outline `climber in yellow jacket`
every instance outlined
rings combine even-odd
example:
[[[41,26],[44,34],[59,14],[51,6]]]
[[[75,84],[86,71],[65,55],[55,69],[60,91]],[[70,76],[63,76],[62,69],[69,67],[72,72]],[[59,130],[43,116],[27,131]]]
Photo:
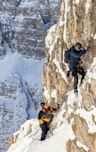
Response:
[[[40,125],[41,131],[42,129],[41,141],[44,140],[45,140],[47,133],[49,129],[49,125],[53,118],[53,116],[55,109],[53,109],[48,106],[45,106],[47,105],[43,102],[41,102],[40,106],[41,104],[41,109],[38,115],[38,120]]]

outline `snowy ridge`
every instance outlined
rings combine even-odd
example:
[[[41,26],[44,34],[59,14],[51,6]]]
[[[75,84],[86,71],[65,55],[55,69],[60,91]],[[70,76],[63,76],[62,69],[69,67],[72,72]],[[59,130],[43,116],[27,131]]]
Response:
[[[31,117],[35,118],[37,116],[38,110],[38,105],[41,99],[42,88],[42,84],[41,80],[43,67],[44,63],[44,59],[40,60],[31,59],[27,59],[22,57],[17,53],[12,54],[11,50],[6,42],[4,42],[4,47],[6,52],[6,56],[1,60],[0,61],[0,68],[2,72],[1,71],[0,78],[0,131],[1,129],[0,133],[1,139],[2,139],[0,143],[0,151],[5,152],[5,149],[8,149],[8,140],[9,138],[21,125],[23,123],[28,119]],[[4,141],[3,143],[1,142]]]
[[[10,147],[8,151],[9,152],[49,152],[67,152],[66,146],[68,141],[71,140],[76,140],[76,143],[77,147],[82,148],[86,151],[89,151],[90,149],[89,147],[80,141],[78,141],[75,137],[75,135],[72,128],[72,124],[74,124],[74,118],[71,118],[73,113],[73,115],[75,115],[79,116],[85,120],[88,126],[89,132],[90,133],[96,133],[96,125],[93,121],[92,116],[96,117],[96,112],[96,107],[93,107],[88,111],[82,107],[82,95],[79,87],[79,93],[78,97],[75,96],[73,92],[73,90],[67,93],[67,102],[63,104],[59,111],[55,116],[53,121],[50,126],[50,130],[47,136],[47,139],[43,142],[40,141],[40,137],[41,133],[38,122],[37,120],[30,120],[24,124],[23,129],[26,124],[28,123],[32,125],[31,127],[32,131],[32,132],[28,134],[23,135],[24,133],[24,128],[23,130],[23,134],[22,135],[22,131],[19,131],[20,136],[24,138],[18,139],[17,142]],[[88,79],[89,78],[91,77],[92,78],[96,72],[96,59],[94,58],[93,62],[88,72],[87,73],[86,78],[84,83],[86,83]],[[67,107],[66,109],[66,105],[67,103]],[[95,122],[96,120],[96,118],[95,117]],[[15,135],[14,133],[13,137]],[[96,80],[96,77],[95,78]],[[69,119],[70,118],[72,119]]]
[[[36,117],[38,112],[39,104],[42,94],[42,83],[41,79],[45,58],[44,60],[45,54],[44,41],[47,29],[56,22],[58,17],[59,11],[59,0],[55,0],[55,4],[53,0],[49,1],[45,0],[14,0],[4,1],[0,0],[0,38],[0,60],[0,67],[1,71],[0,76],[0,130],[0,152],[5,152],[8,147],[8,139],[21,125],[23,123],[28,119]],[[52,94],[53,98],[55,96],[54,91]],[[21,53],[22,57],[19,55]]]
[[[55,118],[55,121],[57,121],[61,122],[62,120],[64,121],[64,124],[59,126],[60,127],[56,127],[58,128],[54,130],[52,134],[54,135],[51,135],[49,131],[47,138],[44,142],[41,142],[39,141],[41,132],[40,131],[40,127],[38,131],[38,127],[34,129],[36,129],[35,131],[33,128],[33,132],[24,138],[21,138],[23,139],[17,141],[17,143],[12,146],[8,151],[9,152],[22,152],[20,151],[27,152],[44,152],[46,150],[52,152],[59,152],[63,150],[61,149],[65,149],[62,151],[67,152],[66,149],[66,142],[70,139],[74,139],[74,137],[75,137],[73,132],[71,128],[71,125],[67,122],[69,121],[63,120],[63,118],[64,119],[62,115],[62,113],[58,113],[60,114]],[[36,126],[36,122],[35,121],[35,125],[34,122],[32,124]],[[30,124],[32,121],[34,120],[30,120]],[[22,137],[22,133],[21,131],[21,135]],[[61,116],[62,119],[60,119]],[[37,129],[37,134],[36,132]],[[58,146],[53,146],[56,145]]]

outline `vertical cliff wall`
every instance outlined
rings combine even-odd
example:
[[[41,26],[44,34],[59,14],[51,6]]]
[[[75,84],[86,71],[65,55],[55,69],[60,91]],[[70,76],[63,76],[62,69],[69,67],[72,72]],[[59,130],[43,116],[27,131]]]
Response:
[[[44,50],[45,44],[45,38],[47,29],[52,25],[57,22],[59,16],[60,2],[59,0],[55,0],[55,4],[53,0],[11,0],[9,1],[5,0],[3,1],[1,0],[0,3],[1,3],[0,8],[0,32],[3,32],[3,39],[5,39],[9,45],[10,49],[11,47],[12,52],[17,52],[22,55],[26,57],[31,57],[40,58],[45,57],[45,48]],[[2,55],[4,51],[3,52],[3,48],[1,48],[2,52],[1,56]],[[0,45],[3,47],[3,44]]]
[[[67,91],[72,89],[73,88],[73,84],[72,77],[68,78],[66,76],[67,67],[65,63],[64,62],[64,53],[66,49],[70,47],[77,42],[78,42],[82,43],[83,47],[88,48],[88,52],[82,59],[86,70],[89,68],[93,60],[93,59],[96,55],[95,51],[96,47],[96,26],[95,22],[96,12],[96,2],[93,0],[94,1],[83,0],[85,1],[80,1],[70,0],[66,1],[62,0],[60,13],[60,17],[59,22],[50,29],[47,37],[46,38],[46,50],[47,58],[48,62],[46,64],[44,68],[44,85],[45,85],[44,89],[44,93],[48,100],[50,100],[53,102],[63,102],[66,97],[66,93]],[[52,92],[54,92],[53,98],[52,96]]]
[[[96,0],[62,0],[59,20],[57,24],[51,27],[46,38],[46,49],[47,61],[44,67],[43,81],[44,83],[44,101],[50,102],[48,103],[53,106],[57,106],[57,102],[61,104],[61,106],[54,118],[50,126],[51,133],[49,131],[45,141],[43,142],[40,141],[41,131],[37,120],[35,123],[33,120],[26,123],[21,127],[19,131],[13,135],[10,141],[14,144],[9,148],[8,152],[14,152],[12,151],[19,152],[23,151],[26,152],[57,152],[96,152],[96,55],[95,51],[96,47],[96,26],[95,22],[96,14]],[[82,43],[83,47],[87,48],[88,50],[87,54],[82,58],[86,71],[86,75],[82,85],[80,87],[78,84],[78,96],[75,96],[73,89],[73,80],[72,76],[68,77],[66,75],[68,68],[64,61],[64,53],[66,49],[70,47],[78,41]]]
[[[15,131],[19,128],[21,124],[31,117],[36,117],[40,100],[42,95],[42,85],[41,78],[44,61],[45,55],[45,38],[47,29],[57,21],[59,14],[59,7],[60,1],[58,0],[51,0],[0,0],[0,72],[0,128],[0,152],[5,152],[8,148],[8,139],[13,133]]]
[[[95,114],[96,108],[96,76],[96,72],[95,68],[96,60],[96,25],[95,21],[96,15],[96,1],[94,0],[62,0],[60,14],[59,22],[50,29],[46,38],[46,48],[47,62],[44,68],[44,74],[43,78],[44,84],[44,100],[50,102],[48,103],[56,107],[57,103],[61,103],[65,104],[64,108],[66,112],[66,117],[64,113],[64,116],[69,122],[72,121],[72,128],[76,137],[75,138],[74,140],[70,139],[67,143],[66,147],[68,152],[87,152],[85,151],[91,152],[96,151],[96,112]],[[68,66],[65,64],[64,59],[64,54],[65,50],[77,42],[80,42],[88,51],[84,57],[82,59],[85,68],[87,73],[84,81],[81,87],[78,85],[79,94],[78,92],[78,97],[75,97],[74,93],[73,92],[73,80],[72,76],[68,77],[67,78],[66,71],[68,70]],[[87,146],[87,148],[81,147],[83,146],[79,144],[81,143]]]

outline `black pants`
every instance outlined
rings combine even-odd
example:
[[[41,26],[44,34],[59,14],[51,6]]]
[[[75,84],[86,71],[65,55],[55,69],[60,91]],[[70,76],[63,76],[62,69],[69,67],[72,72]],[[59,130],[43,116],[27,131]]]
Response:
[[[82,67],[81,68],[79,64],[78,66],[72,67],[70,69],[72,73],[72,75],[74,78],[74,92],[78,92],[77,88],[78,82],[78,73],[82,76],[81,81],[81,85],[86,73]]]
[[[41,124],[40,127],[42,131],[41,137],[41,141],[44,140],[45,140],[47,133],[49,129],[48,125],[45,123],[43,124]]]

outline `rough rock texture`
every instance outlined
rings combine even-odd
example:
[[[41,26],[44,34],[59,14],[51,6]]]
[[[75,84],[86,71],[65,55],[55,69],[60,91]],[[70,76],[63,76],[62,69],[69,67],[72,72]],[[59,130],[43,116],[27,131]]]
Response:
[[[17,51],[18,52],[26,57],[31,57],[40,58],[45,56],[45,48],[44,50],[45,42],[46,30],[52,25],[57,22],[57,21],[59,14],[59,10],[60,2],[59,0],[55,0],[55,4],[53,0],[48,1],[46,0],[26,0],[28,1],[22,0],[16,0],[6,1],[6,0],[2,2],[2,0],[0,2],[1,5],[0,6],[1,7],[0,12],[0,18],[1,30],[3,33],[3,39],[6,40],[9,45],[9,46],[13,52]]]
[[[44,74],[43,78],[44,82],[44,95],[45,101],[47,100],[50,104],[54,106],[58,103],[65,103],[66,114],[68,120],[73,120],[73,126],[72,126],[74,133],[76,137],[74,140],[70,140],[67,144],[67,151],[70,152],[95,152],[96,150],[96,126],[94,129],[93,125],[94,127],[96,123],[96,112],[95,114],[96,108],[96,77],[96,64],[96,50],[95,52],[96,46],[96,26],[95,22],[96,14],[96,1],[94,0],[93,1],[89,0],[77,0],[79,1],[73,0],[62,0],[60,13],[60,17],[59,21],[55,26],[51,27],[51,28],[46,38],[46,48],[47,62],[44,68]],[[66,50],[68,48],[77,42],[80,42],[88,51],[87,53],[82,59],[84,66],[87,72],[86,77],[84,81],[82,87],[78,86],[79,92],[78,97],[76,98],[73,93],[73,80],[71,75],[69,78],[66,76],[66,72],[68,69],[67,65],[64,62],[64,53]],[[77,141],[87,146],[87,148],[85,148],[77,144]],[[87,115],[88,117],[89,120],[87,120]]]
[[[4,59],[0,60],[0,67],[1,71],[0,78],[0,152],[4,152],[7,150],[8,146],[8,141],[9,137],[13,134],[13,132],[17,130],[25,120],[32,118],[37,116],[38,112],[38,108],[42,93],[42,88],[41,75],[43,70],[44,60],[26,59],[16,53],[12,54],[6,43],[6,50],[4,50],[8,53]]]
[[[0,0],[0,60],[0,68],[2,73],[0,79],[0,152],[5,152],[8,147],[8,139],[13,132],[17,130],[22,123],[27,119],[29,119],[33,114],[35,118],[36,110],[38,107],[38,102],[41,98],[42,86],[38,79],[41,77],[41,73],[44,62],[44,60],[40,60],[41,58],[45,57],[45,51],[44,47],[45,43],[45,38],[48,28],[55,23],[56,23],[59,15],[59,8],[60,0],[55,0],[55,4],[53,0]],[[23,57],[33,58],[40,59],[33,61],[30,59],[24,59]],[[13,73],[15,72],[21,77],[16,78]],[[18,54],[22,54],[22,60],[21,58]],[[26,68],[25,73],[22,74],[21,70],[23,73]],[[7,79],[3,79],[3,73],[5,78]],[[12,57],[16,55],[16,58]],[[31,62],[34,62],[32,66]],[[22,62],[24,64],[22,67]],[[11,78],[8,76],[11,75]],[[37,66],[33,65],[37,64]],[[26,77],[24,80],[24,76]],[[24,81],[24,83],[21,82]],[[30,117],[29,115],[30,112]]]
[[[17,74],[15,74],[11,76],[6,80],[4,81],[0,81],[0,150],[1,152],[5,152],[7,150],[8,146],[8,139],[14,131],[16,131],[18,127],[20,127],[21,124],[25,122],[25,121],[28,117],[27,110],[28,103],[26,95],[23,90],[20,78]]]
[[[39,129],[38,122],[37,120],[28,120],[22,125],[21,126],[17,132],[16,132],[11,136],[10,137],[8,141],[9,147],[13,144],[20,140],[21,139],[25,137],[31,133],[32,133],[34,129],[34,124],[36,128],[37,126]]]
[[[88,106],[89,104],[89,99],[87,104],[87,102],[85,102],[87,96],[83,97],[84,92],[89,91],[86,93],[92,95],[95,89],[96,91],[96,88],[92,89],[94,87],[92,87],[90,91],[86,90],[86,84],[90,84],[91,87],[91,81],[96,82],[96,58],[94,58],[93,62],[91,65],[90,69],[88,69],[85,80],[82,86],[79,91],[78,97],[75,96],[73,91],[69,91],[67,95],[67,100],[65,100],[55,116],[53,121],[51,122],[50,127],[50,131],[48,132],[46,141],[42,142],[40,142],[41,130],[39,126],[38,120],[30,120],[23,124],[18,131],[11,136],[9,140],[9,145],[11,145],[9,149],[8,148],[8,152],[14,152],[12,151],[19,152],[23,151],[26,152],[43,152],[47,151],[58,152],[86,152],[95,152],[96,150],[96,108],[95,104],[91,102],[91,97],[90,100],[90,106]],[[50,95],[55,96],[56,92],[54,91],[50,93],[52,94]]]
[[[96,25],[94,22],[94,17],[96,17],[96,5],[95,1],[78,1],[78,4],[76,0],[69,1],[71,0],[66,1],[62,0],[60,15],[60,19],[58,23],[53,27],[50,30],[47,37],[46,38],[46,49],[47,59],[48,61],[45,66],[44,75],[45,92],[47,91],[51,97],[50,92],[55,89],[57,90],[57,97],[56,102],[60,102],[64,101],[65,96],[65,92],[66,92],[71,89],[72,89],[73,85],[72,83],[67,83],[66,76],[67,67],[64,62],[64,51],[68,48],[70,47],[77,42],[81,42],[84,47],[88,49],[88,53],[82,58],[83,62],[86,69],[87,70],[91,63],[92,63],[93,59],[96,55],[95,51],[96,45],[95,33],[96,31]],[[68,78],[70,79],[68,81],[72,82],[72,78]]]

